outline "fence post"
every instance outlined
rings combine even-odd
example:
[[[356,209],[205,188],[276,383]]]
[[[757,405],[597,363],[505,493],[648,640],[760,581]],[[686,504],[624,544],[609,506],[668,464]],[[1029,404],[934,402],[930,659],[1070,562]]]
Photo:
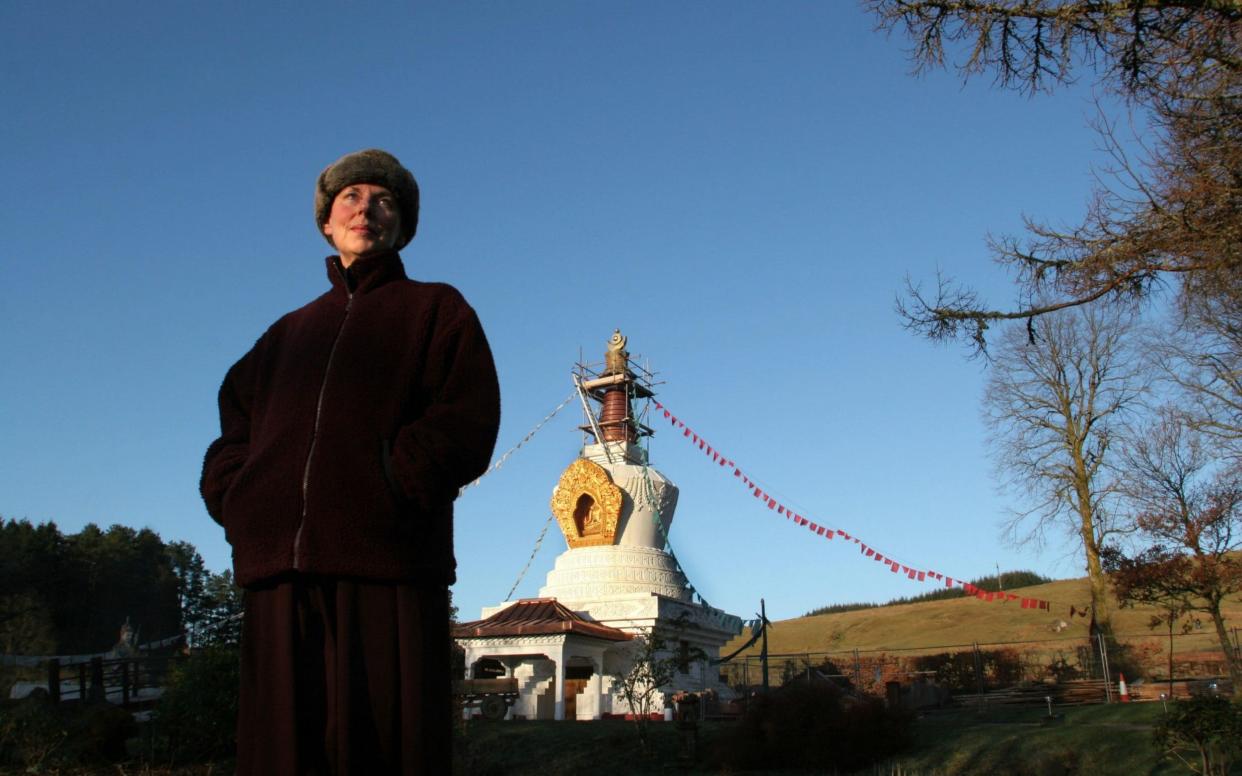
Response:
[[[60,663],[58,658],[52,658],[48,660],[47,669],[48,692],[51,702],[55,704],[60,702]]]
[[[101,657],[95,656],[90,659],[91,684],[89,692],[91,701],[106,701],[106,690],[104,685],[104,681],[102,661]]]
[[[859,651],[856,647],[853,651],[854,659],[853,669],[854,675],[854,684],[856,689],[861,687],[861,667]]]
[[[981,654],[978,643],[973,641],[973,655],[976,678],[977,694],[979,695],[980,705],[982,705],[982,698],[984,691],[984,677]]]
[[[763,692],[766,697],[770,687],[769,682],[768,648],[768,638],[767,631],[768,621],[766,617],[766,608],[764,599],[761,598],[761,616],[763,623],[763,629],[761,634],[762,642],[760,655],[762,674],[762,682]]]
[[[130,661],[124,660],[120,663],[121,673],[122,707],[128,707],[130,700]]]

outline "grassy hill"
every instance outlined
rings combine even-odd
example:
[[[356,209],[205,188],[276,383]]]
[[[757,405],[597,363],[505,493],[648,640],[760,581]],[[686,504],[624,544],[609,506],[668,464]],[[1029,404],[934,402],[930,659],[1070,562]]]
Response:
[[[1047,642],[1046,648],[1086,643],[1089,617],[1070,617],[1070,606],[1083,607],[1089,602],[1087,579],[1081,577],[1006,591],[1053,602],[1051,611],[1020,608],[1019,602],[984,602],[972,597],[887,606],[833,614],[821,614],[774,622],[769,632],[769,653],[774,656],[813,653],[881,652],[932,653],[967,649],[975,641],[982,646],[1026,642]],[[1167,630],[1147,627],[1155,609],[1147,607],[1120,609],[1113,600],[1113,628],[1120,641],[1143,645],[1153,663],[1159,663],[1167,642]],[[1183,637],[1178,630],[1174,650],[1176,657],[1217,649],[1211,622],[1204,621],[1203,628]],[[1228,627],[1242,629],[1242,601],[1234,599],[1225,606]],[[724,646],[721,654],[729,654],[751,635],[747,632]],[[742,655],[757,656],[760,648],[757,643]]]

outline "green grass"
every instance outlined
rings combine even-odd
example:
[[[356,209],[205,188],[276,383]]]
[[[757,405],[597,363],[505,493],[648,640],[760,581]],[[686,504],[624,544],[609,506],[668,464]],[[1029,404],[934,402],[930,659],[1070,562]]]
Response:
[[[899,761],[902,774],[952,774],[964,776],[1005,774],[1041,776],[1045,774],[1118,774],[1137,776],[1187,773],[1183,767],[1163,760],[1151,741],[1151,729],[1163,711],[1159,703],[1068,707],[1055,712],[1063,716],[1049,725],[1046,709],[1002,709],[979,715],[967,711],[926,717],[916,727],[916,751]]]
[[[967,710],[930,714],[915,723],[915,748],[905,756],[863,773],[879,776],[1023,776],[1066,775],[1171,776],[1188,772],[1182,766],[1162,761],[1151,741],[1151,728],[1163,711],[1157,702],[1062,708],[1055,711],[1063,717],[1049,725],[1045,708],[1001,708],[980,715]],[[618,721],[566,723],[528,722],[470,723],[462,740],[460,772],[472,776],[514,775],[561,776],[590,773],[594,776],[611,776],[678,773],[725,774],[732,771],[711,764],[713,749],[732,732],[732,723],[707,723],[699,727],[698,756],[690,768],[679,767],[680,739],[675,724],[652,723],[653,758],[641,755],[632,724]],[[812,772],[770,771],[788,774]]]
[[[1001,707],[982,714],[961,710],[929,714],[916,722],[914,748],[901,757],[861,773],[871,776],[1166,776],[1190,773],[1180,765],[1162,761],[1151,742],[1151,728],[1163,713],[1159,702],[1057,708],[1062,717],[1056,724],[1045,724],[1046,709]],[[652,756],[642,755],[632,723],[617,721],[585,722],[472,722],[467,724],[458,742],[458,773],[467,776],[643,776],[647,774],[728,774],[734,772],[712,763],[723,741],[733,734],[734,723],[717,722],[701,724],[698,733],[698,757],[683,769],[681,734],[673,723],[652,723]],[[128,776],[221,776],[232,772],[230,762],[170,768],[131,763],[100,770],[88,768],[47,769],[43,773],[76,776],[104,772]],[[831,772],[822,769],[814,771],[748,771],[772,776]],[[0,774],[26,773],[24,769],[0,769]]]

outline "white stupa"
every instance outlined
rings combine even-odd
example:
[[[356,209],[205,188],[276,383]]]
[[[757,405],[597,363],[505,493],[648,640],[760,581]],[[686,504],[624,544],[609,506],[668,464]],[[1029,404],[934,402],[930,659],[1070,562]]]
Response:
[[[546,678],[547,689],[557,701],[540,703],[533,697],[520,699],[511,712],[562,719],[571,705],[574,717],[587,719],[629,711],[613,691],[611,677],[627,670],[630,646],[625,634],[656,635],[676,651],[698,650],[714,659],[723,644],[742,631],[740,618],[694,601],[693,590],[673,555],[665,550],[679,491],[667,477],[650,467],[639,439],[652,433],[633,413],[634,402],[652,397],[649,374],[632,366],[625,348],[627,339],[617,330],[611,338],[602,371],[580,365],[575,377],[588,423],[582,427],[589,437],[580,454],[563,472],[552,494],[551,507],[567,543],[539,592],[539,599],[523,600],[523,612],[540,612],[545,621],[515,625],[515,601],[483,609],[481,620],[458,627],[458,642],[465,648],[468,668],[489,657],[500,660],[508,675]],[[668,690],[729,692],[707,660],[689,662]],[[509,643],[553,634],[562,631],[559,658],[543,655],[554,666],[539,667],[522,657],[538,645]],[[551,615],[553,608],[532,606],[538,601],[559,604],[555,611],[568,611],[592,627],[564,622],[566,615]],[[592,669],[572,698],[554,690],[585,677],[584,663]],[[574,639],[585,643],[573,648]]]

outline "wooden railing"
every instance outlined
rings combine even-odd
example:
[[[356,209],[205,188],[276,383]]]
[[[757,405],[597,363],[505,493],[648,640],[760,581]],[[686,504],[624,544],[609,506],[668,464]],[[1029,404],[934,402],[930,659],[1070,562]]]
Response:
[[[59,659],[53,658],[47,661],[47,692],[53,703],[68,700],[108,701],[126,707],[147,703],[155,699],[152,695],[143,696],[141,689],[162,688],[166,675],[176,658],[165,656],[154,657],[104,658],[96,656],[85,662],[62,666]],[[66,692],[65,684],[71,684],[75,677],[77,681],[73,691]]]

